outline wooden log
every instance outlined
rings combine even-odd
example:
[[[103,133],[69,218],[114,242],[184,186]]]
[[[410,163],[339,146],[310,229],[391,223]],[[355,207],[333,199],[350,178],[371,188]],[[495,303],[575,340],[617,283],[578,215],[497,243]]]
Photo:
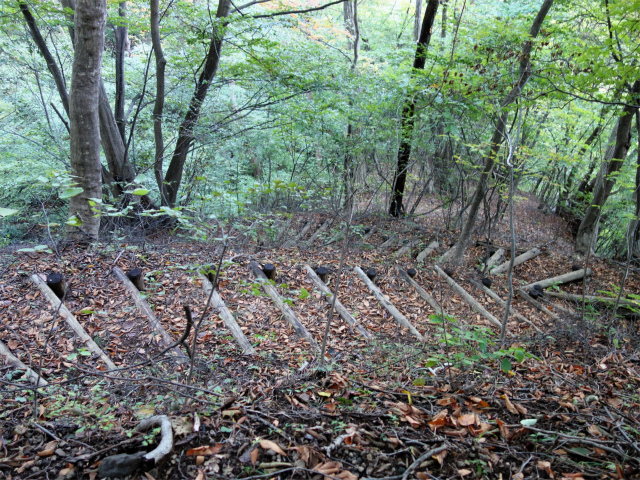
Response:
[[[534,282],[530,284],[520,287],[526,290],[534,286],[534,285],[538,285],[543,289],[553,285],[562,284],[574,281],[581,279],[585,276],[585,272],[584,268],[579,270],[570,272],[565,274],[550,278]],[[591,273],[591,269],[587,269],[586,275],[589,276]]]
[[[327,230],[327,229],[331,223],[331,219],[327,219],[312,235],[306,242],[305,245],[307,248],[312,246],[313,244],[322,233]]]
[[[218,292],[213,289],[213,285],[206,277],[201,275],[202,288],[208,299],[211,295],[211,307],[217,310],[218,314],[225,324],[225,325],[243,351],[243,355],[254,355],[255,351],[253,347],[250,343],[237,322],[232,313],[226,306]]]
[[[251,261],[248,267],[256,279],[261,285],[266,294],[270,297],[283,314],[285,320],[289,323],[296,333],[299,338],[304,339],[318,352],[321,350],[316,342],[288,305],[284,303],[276,288],[270,283],[257,262]]]
[[[66,287],[63,275],[59,273],[53,273],[47,275],[46,280],[47,285],[54,293],[60,300],[65,296]]]
[[[145,291],[145,287],[144,278],[142,274],[142,270],[138,268],[133,268],[126,273],[127,277],[137,289],[139,291]]]
[[[501,327],[501,322],[490,313],[469,294],[437,265],[434,265],[434,269],[459,296],[478,313],[479,313],[497,327]]]
[[[400,326],[406,328],[417,338],[422,341],[426,340],[420,333],[401,312],[397,310],[395,306],[388,300],[378,288],[359,267],[355,267],[354,270],[358,276],[362,279],[381,305],[387,310]]]
[[[285,248],[292,248],[296,246],[297,246],[300,241],[308,232],[311,228],[313,224],[313,222],[312,221],[308,221],[303,227],[302,229],[295,238],[286,242],[283,246]]]
[[[397,267],[397,271],[402,279],[417,291],[418,295],[424,300],[438,313],[442,313],[443,311],[442,307],[438,303],[431,295],[403,270]]]
[[[293,221],[293,217],[291,217],[282,225],[281,225],[275,241],[276,245],[282,245],[282,243],[288,232]]]
[[[417,263],[420,263],[424,261],[433,251],[437,249],[440,245],[438,241],[433,241],[422,251],[420,252],[416,258]]]
[[[353,328],[357,330],[361,335],[368,339],[372,338],[371,334],[361,325],[359,321],[355,319],[342,303],[336,297],[335,304],[335,308],[341,318]],[[313,281],[317,288],[325,294],[323,296],[328,304],[331,305],[333,301],[333,292],[329,289],[325,283],[310,266],[305,265],[305,268],[309,277]]]
[[[37,273],[30,276],[32,282],[36,285],[45,298],[49,301],[52,306],[66,322],[68,324],[88,350],[97,355],[110,370],[115,370],[117,367],[92,339],[68,309],[40,277]]]
[[[533,306],[553,319],[557,321],[561,320],[559,316],[549,310],[543,305],[539,302],[534,299],[525,291],[521,288],[516,290],[520,297]]]
[[[411,255],[412,249],[420,243],[419,239],[415,239],[408,242],[402,247],[394,253],[395,258],[396,257],[400,257],[406,254],[407,254]]]
[[[556,298],[572,301],[577,303],[581,303],[583,299],[582,295],[571,294],[563,292],[551,291],[546,291],[545,295]],[[589,295],[585,295],[584,300],[589,303],[600,303],[614,305],[616,300],[615,298],[603,297]],[[640,308],[640,301],[621,298],[618,306],[624,307]]]
[[[378,248],[379,250],[383,250],[390,247],[391,246],[395,243],[398,237],[398,235],[397,234],[393,234],[390,238],[381,244]]]
[[[540,255],[542,252],[539,248],[534,248],[518,256],[514,260],[514,267],[515,267],[527,261]],[[491,269],[491,273],[502,273],[507,271],[509,267],[509,261],[507,261],[492,270]]]
[[[569,316],[578,316],[578,314],[574,311],[557,304],[542,296],[539,301],[544,305],[551,310],[555,310]]]
[[[497,293],[472,279],[469,281],[477,288],[482,291],[491,298],[504,308],[506,308],[506,301],[501,298]],[[519,313],[511,305],[510,312],[519,322],[530,324],[529,325],[533,328],[539,333],[543,334],[542,330],[541,330],[527,318]]]
[[[144,300],[135,286],[124,273],[121,269],[116,266],[113,268],[113,272],[117,279],[122,282],[139,311],[146,317],[153,331],[161,337],[160,347],[165,348],[175,343],[171,337],[162,326],[146,301]],[[173,355],[180,356],[184,356],[177,345],[175,347],[171,349]]]
[[[376,226],[374,226],[366,233],[362,239],[362,242],[365,243],[374,235],[377,231],[378,230]]]
[[[31,369],[28,367],[15,356],[12,353],[8,347],[0,340],[0,354],[4,358],[6,363],[12,366],[18,370],[25,371],[29,378],[29,381],[33,384],[40,387],[48,385],[48,382]]]
[[[491,267],[492,268],[499,263],[500,263],[504,262],[505,258],[505,250],[502,248],[500,248],[488,259],[486,263],[485,268],[487,271],[491,271]]]

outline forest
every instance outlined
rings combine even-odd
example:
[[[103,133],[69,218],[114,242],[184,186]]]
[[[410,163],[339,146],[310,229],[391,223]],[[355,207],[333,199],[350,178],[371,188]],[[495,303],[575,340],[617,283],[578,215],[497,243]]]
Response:
[[[0,397],[8,406],[0,419],[0,473],[10,478],[268,478],[396,480],[450,478],[639,478],[640,459],[640,0],[39,0],[4,0],[0,10]]]

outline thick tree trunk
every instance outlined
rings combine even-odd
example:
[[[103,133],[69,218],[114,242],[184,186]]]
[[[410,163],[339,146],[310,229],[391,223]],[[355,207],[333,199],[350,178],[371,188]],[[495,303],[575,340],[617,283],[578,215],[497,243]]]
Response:
[[[489,151],[485,159],[485,164],[477,184],[468,215],[458,240],[453,248],[451,259],[452,263],[461,264],[476,219],[479,208],[485,196],[487,185],[487,180],[493,169],[497,155],[504,140],[504,134],[506,126],[507,115],[505,111],[497,120]],[[529,32],[529,38],[523,42],[520,66],[520,72],[518,82],[500,104],[503,109],[514,102],[520,95],[532,74],[530,57],[532,50],[532,40],[538,36],[543,22],[553,3],[553,0],[544,0]]]
[[[161,196],[161,201],[162,205],[168,205],[163,175],[164,145],[162,127],[165,90],[165,74],[166,60],[163,53],[159,28],[159,0],[151,0],[150,7],[150,29],[156,64],[156,97],[153,111],[155,154],[154,169],[154,173],[159,192]]]
[[[83,223],[78,226],[68,226],[67,233],[71,239],[84,241],[97,238],[99,230],[100,218],[89,204],[90,198],[102,198],[101,187],[100,136],[98,107],[101,73],[101,64],[104,45],[104,32],[106,20],[106,0],[79,0],[75,12],[75,23],[76,41],[72,72],[69,108],[70,128],[70,161],[73,180],[82,188],[83,192],[70,198],[69,217],[77,216]]]
[[[193,139],[193,131],[201,112],[201,108],[211,83],[216,74],[220,60],[226,23],[216,22],[213,26],[213,30],[209,47],[204,66],[197,83],[188,110],[182,123],[179,128],[178,138],[172,159],[165,177],[166,184],[167,200],[168,205],[172,207],[176,204],[184,167]],[[216,15],[217,19],[225,18],[229,15],[230,7],[230,0],[219,0],[218,9]]]
[[[412,94],[405,101],[402,114],[401,135],[401,141],[397,156],[397,162],[392,189],[389,214],[395,217],[399,217],[404,213],[403,199],[406,181],[406,177],[411,153],[411,144],[414,126],[414,122],[415,102]],[[439,3],[439,0],[429,0],[425,12],[422,24],[420,36],[417,44],[413,67],[414,70],[423,70],[426,62],[426,55],[431,39],[432,29],[435,19]]]
[[[613,153],[603,172],[602,179],[596,182],[596,186],[591,204],[587,209],[578,229],[576,237],[576,251],[583,252],[588,252],[597,238],[599,214],[609,196],[616,181],[615,175],[622,167],[630,146],[631,130],[633,117],[638,107],[632,105],[638,105],[638,95],[640,91],[640,80],[636,80],[633,85],[628,105],[624,107],[618,122],[615,145]]]

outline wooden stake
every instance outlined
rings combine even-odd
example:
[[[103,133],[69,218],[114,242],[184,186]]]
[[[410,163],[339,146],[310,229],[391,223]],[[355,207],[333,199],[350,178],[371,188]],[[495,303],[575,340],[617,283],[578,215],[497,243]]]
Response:
[[[137,289],[139,291],[145,291],[145,287],[144,278],[142,274],[142,270],[138,268],[135,268],[128,271],[126,275],[127,277]]]
[[[113,268],[113,272],[117,279],[122,282],[125,288],[134,302],[139,311],[146,317],[153,331],[161,337],[160,347],[165,348],[175,343],[171,337],[162,326],[149,306],[147,302],[143,299],[138,290],[121,269],[116,266]],[[173,355],[179,356],[183,356],[183,354],[177,346],[171,349]]]
[[[262,268],[262,271],[266,277],[267,279],[275,281],[276,275],[276,269],[274,265],[270,263],[266,263]]]
[[[362,242],[365,243],[377,232],[378,228],[375,226],[372,228],[367,232],[366,233],[362,239]]]
[[[405,272],[401,268],[396,267],[399,274],[402,279],[416,290],[419,296],[424,300],[434,309],[436,313],[442,313],[443,311],[442,307],[438,303],[431,295],[412,278]]]
[[[0,340],[0,354],[5,358],[5,362],[11,365],[18,370],[22,370],[25,371],[29,378],[29,380],[32,384],[36,385],[36,381],[39,387],[47,386],[48,382],[31,369],[28,367],[16,357],[12,353],[6,345]]]
[[[299,338],[305,339],[316,351],[320,352],[320,348],[316,342],[288,305],[286,305],[274,286],[270,283],[257,262],[251,261],[248,267],[262,287],[265,292],[273,301],[283,314],[285,319],[291,326],[294,330]]]
[[[66,287],[63,275],[59,273],[47,274],[46,281],[47,286],[54,292],[54,294],[60,299],[64,298]]]
[[[218,311],[220,318],[224,321],[225,325],[243,351],[243,355],[254,355],[255,351],[243,332],[233,315],[231,311],[227,308],[218,292],[214,290],[212,294],[212,284],[206,277],[201,275],[202,288],[207,298],[211,295],[211,307]]]
[[[535,285],[539,285],[543,289],[554,285],[567,283],[581,279],[585,276],[585,272],[583,268],[579,270],[575,271],[554,277],[535,282],[521,287],[522,289],[527,290]],[[589,276],[591,273],[591,269],[587,269],[586,275]]]
[[[306,242],[305,245],[308,248],[312,246],[313,244],[322,233],[328,228],[331,223],[331,219],[327,219]]]
[[[355,329],[363,336],[368,339],[372,338],[371,334],[356,320],[341,302],[336,298],[335,304],[335,308],[342,319]],[[322,291],[325,295],[323,296],[328,304],[331,305],[333,300],[333,293],[326,285],[323,279],[313,271],[310,266],[306,265],[305,266],[307,273],[318,289]]]
[[[432,241],[424,250],[420,252],[416,258],[417,263],[421,263],[422,262],[435,250],[439,247],[440,243],[436,241]]]
[[[328,269],[325,267],[323,267],[322,266],[317,268],[314,272],[320,279],[325,285],[327,282]]]
[[[533,306],[553,319],[557,321],[562,320],[557,315],[549,310],[543,305],[539,302],[535,300],[525,291],[521,287],[517,291],[520,297]]]
[[[504,262],[505,258],[505,250],[502,248],[500,248],[487,260],[485,268],[487,271],[491,271],[491,267],[492,268],[499,263]]]
[[[401,312],[397,310],[395,306],[388,300],[378,288],[359,267],[355,267],[354,270],[358,276],[362,279],[381,305],[387,310],[400,326],[406,328],[417,338],[422,341],[426,340],[420,333]]]
[[[542,252],[539,248],[534,248],[530,250],[515,258],[513,266],[517,266],[527,261],[540,255]],[[502,273],[507,271],[509,267],[509,261],[507,261],[490,271],[496,275],[498,273]]]
[[[393,234],[391,237],[378,247],[379,250],[383,250],[390,247],[391,246],[396,242],[398,236],[397,234]]]
[[[491,298],[504,308],[506,307],[506,303],[497,293],[472,279],[469,280],[474,286],[482,291]],[[541,330],[528,319],[519,313],[511,305],[510,312],[515,318],[521,322],[529,324],[532,327],[539,333],[543,334],[542,330]]]
[[[406,254],[407,254],[411,255],[412,249],[420,243],[419,239],[415,239],[410,241],[405,245],[395,252],[394,255],[396,257],[400,257]]]
[[[40,277],[39,275],[34,274],[30,277],[32,282],[36,285],[46,299],[50,302],[53,307],[72,329],[87,349],[98,356],[105,364],[109,370],[115,370],[117,367],[92,339],[68,309]]]
[[[477,312],[479,313],[497,327],[501,327],[501,322],[496,318],[481,305],[457,283],[451,278],[439,267],[435,264],[434,269],[461,298]]]

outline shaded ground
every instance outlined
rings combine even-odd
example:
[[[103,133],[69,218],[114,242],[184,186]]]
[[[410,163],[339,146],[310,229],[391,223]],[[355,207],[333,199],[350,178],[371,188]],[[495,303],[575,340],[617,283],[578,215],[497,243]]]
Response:
[[[277,265],[277,289],[317,342],[321,343],[329,311],[328,303],[304,272],[304,265],[329,267],[330,289],[337,280],[344,239],[342,225],[334,224],[309,247],[304,244],[328,215],[298,215],[279,242],[280,218],[246,219],[227,226],[228,246],[216,240],[209,244],[163,235],[141,244],[116,243],[84,250],[73,247],[55,253],[6,251],[1,264],[0,338],[19,359],[41,374],[51,385],[38,391],[37,403],[24,375],[8,366],[2,366],[0,433],[0,474],[8,478],[95,478],[99,461],[108,455],[152,450],[160,436],[131,434],[141,418],[151,414],[168,414],[172,420],[176,444],[169,460],[160,466],[145,465],[134,478],[544,478],[631,478],[639,476],[640,386],[637,321],[631,317],[611,319],[610,312],[588,307],[584,319],[577,305],[546,300],[561,321],[551,319],[516,296],[512,305],[545,333],[541,336],[528,324],[510,320],[506,345],[501,350],[495,328],[465,303],[430,267],[455,239],[455,233],[443,229],[443,213],[425,203],[415,220],[400,222],[374,216],[358,218],[347,249],[339,286],[339,300],[374,337],[371,343],[335,316],[328,340],[328,365],[318,370],[318,355],[306,341],[298,339],[246,268],[250,259]],[[523,197],[517,205],[517,248],[545,247],[543,254],[514,269],[514,283],[520,285],[569,272],[574,265],[584,266],[584,259],[574,256],[561,218],[541,213],[533,199]],[[160,354],[159,338],[111,272],[116,265],[125,271],[137,266],[145,272],[147,288],[145,297],[162,325],[176,341],[186,328],[183,306],[189,304],[196,320],[202,319],[195,362]],[[29,274],[63,271],[69,288],[65,304],[121,371],[106,373],[29,280]],[[244,357],[202,292],[199,274],[203,266],[217,265],[224,251],[219,291],[257,353]],[[484,246],[469,248],[465,266],[454,269],[452,277],[499,320],[505,310],[468,281],[480,279]],[[357,266],[377,269],[376,284],[428,341],[420,342],[397,324],[352,270]],[[620,283],[621,266],[593,258],[586,294],[604,295]],[[416,281],[433,295],[448,316],[446,321],[397,275],[395,268],[417,267]],[[435,239],[442,245],[420,266],[411,258]],[[491,275],[493,290],[506,299],[506,275]],[[285,246],[311,219],[315,224],[297,247]],[[411,256],[393,256],[403,242],[420,239]],[[633,270],[623,293],[639,294],[640,278]],[[492,239],[498,245],[509,245],[505,224]],[[582,294],[582,282],[562,286],[563,291]],[[383,251],[378,247],[396,233],[399,241]],[[363,242],[366,226],[379,230]]]

